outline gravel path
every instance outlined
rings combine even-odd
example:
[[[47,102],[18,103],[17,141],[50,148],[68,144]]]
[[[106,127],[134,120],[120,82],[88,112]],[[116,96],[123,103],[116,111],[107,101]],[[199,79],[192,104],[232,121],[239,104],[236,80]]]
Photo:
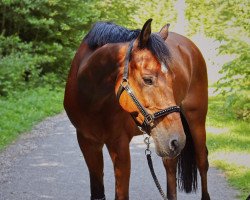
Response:
[[[89,200],[89,183],[88,172],[77,143],[74,127],[70,123],[65,113],[61,114],[47,119],[38,125],[29,133],[25,134],[14,144],[0,154],[0,200],[45,200],[49,199],[60,200]],[[140,136],[134,138],[131,144],[132,170],[131,174],[130,195],[130,199],[135,200],[154,200],[161,199],[151,177],[144,154],[144,149],[143,138]],[[235,200],[238,193],[237,191],[229,187],[225,180],[223,173],[215,168],[210,168],[209,173],[209,189],[212,200]],[[114,187],[113,168],[106,149],[104,149],[105,165],[105,184],[106,196],[108,200],[114,199]],[[165,184],[165,173],[160,159],[153,152],[153,160],[156,172],[163,186]],[[195,194],[178,193],[178,200],[196,200],[200,199],[200,191]]]

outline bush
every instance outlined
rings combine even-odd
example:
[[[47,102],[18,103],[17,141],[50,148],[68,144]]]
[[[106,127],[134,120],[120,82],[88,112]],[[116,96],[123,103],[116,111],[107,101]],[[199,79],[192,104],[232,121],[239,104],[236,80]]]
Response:
[[[246,120],[244,121],[249,121],[250,119],[250,100],[248,96],[246,95],[240,94],[242,95],[232,94],[228,96],[227,95],[226,100],[224,106],[226,110],[231,109],[232,109],[236,117],[236,118]]]
[[[47,83],[63,86],[66,79],[72,58],[84,35],[91,27],[93,23],[99,20],[109,20],[122,23],[124,25],[131,25],[133,21],[131,16],[134,12],[135,2],[131,0],[123,0],[118,3],[116,1],[104,0],[105,1],[95,0],[91,1],[73,0],[66,1],[62,0],[53,1],[47,0],[32,1],[28,0],[6,0],[0,2],[0,76],[0,96],[6,96],[14,91],[20,91],[28,88],[40,86]],[[128,9],[121,9],[125,7]]]
[[[40,71],[39,67],[44,61],[43,56],[35,55],[31,53],[32,46],[31,42],[30,44],[21,42],[19,38],[15,36],[6,37],[0,36],[0,60],[1,58],[0,65],[0,96],[6,96],[14,91],[23,90],[36,84],[39,78]]]

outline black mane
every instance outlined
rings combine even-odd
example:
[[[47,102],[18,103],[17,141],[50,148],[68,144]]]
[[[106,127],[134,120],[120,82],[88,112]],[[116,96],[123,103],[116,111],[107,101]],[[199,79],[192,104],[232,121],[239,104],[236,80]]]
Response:
[[[85,37],[84,40],[88,45],[91,49],[95,49],[104,45],[110,43],[129,42],[138,37],[140,33],[140,29],[134,30],[130,30],[124,27],[116,25],[116,24],[109,22],[97,22]],[[165,63],[166,65],[171,57],[169,50],[164,41],[158,34],[154,33],[152,34],[151,34],[146,48],[148,48],[160,61]]]

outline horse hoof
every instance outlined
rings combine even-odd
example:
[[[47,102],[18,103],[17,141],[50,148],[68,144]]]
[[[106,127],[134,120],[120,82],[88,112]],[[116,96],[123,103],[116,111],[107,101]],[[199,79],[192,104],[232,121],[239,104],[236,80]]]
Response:
[[[210,200],[210,195],[207,193],[203,194],[202,193],[202,197],[201,200]]]

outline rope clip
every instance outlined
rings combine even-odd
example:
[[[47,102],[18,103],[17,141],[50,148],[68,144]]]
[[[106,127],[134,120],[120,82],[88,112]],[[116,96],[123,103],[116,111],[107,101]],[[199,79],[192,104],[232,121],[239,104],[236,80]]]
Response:
[[[150,139],[149,141],[150,137],[145,137],[144,142],[146,144],[145,155],[151,155],[150,144]]]

